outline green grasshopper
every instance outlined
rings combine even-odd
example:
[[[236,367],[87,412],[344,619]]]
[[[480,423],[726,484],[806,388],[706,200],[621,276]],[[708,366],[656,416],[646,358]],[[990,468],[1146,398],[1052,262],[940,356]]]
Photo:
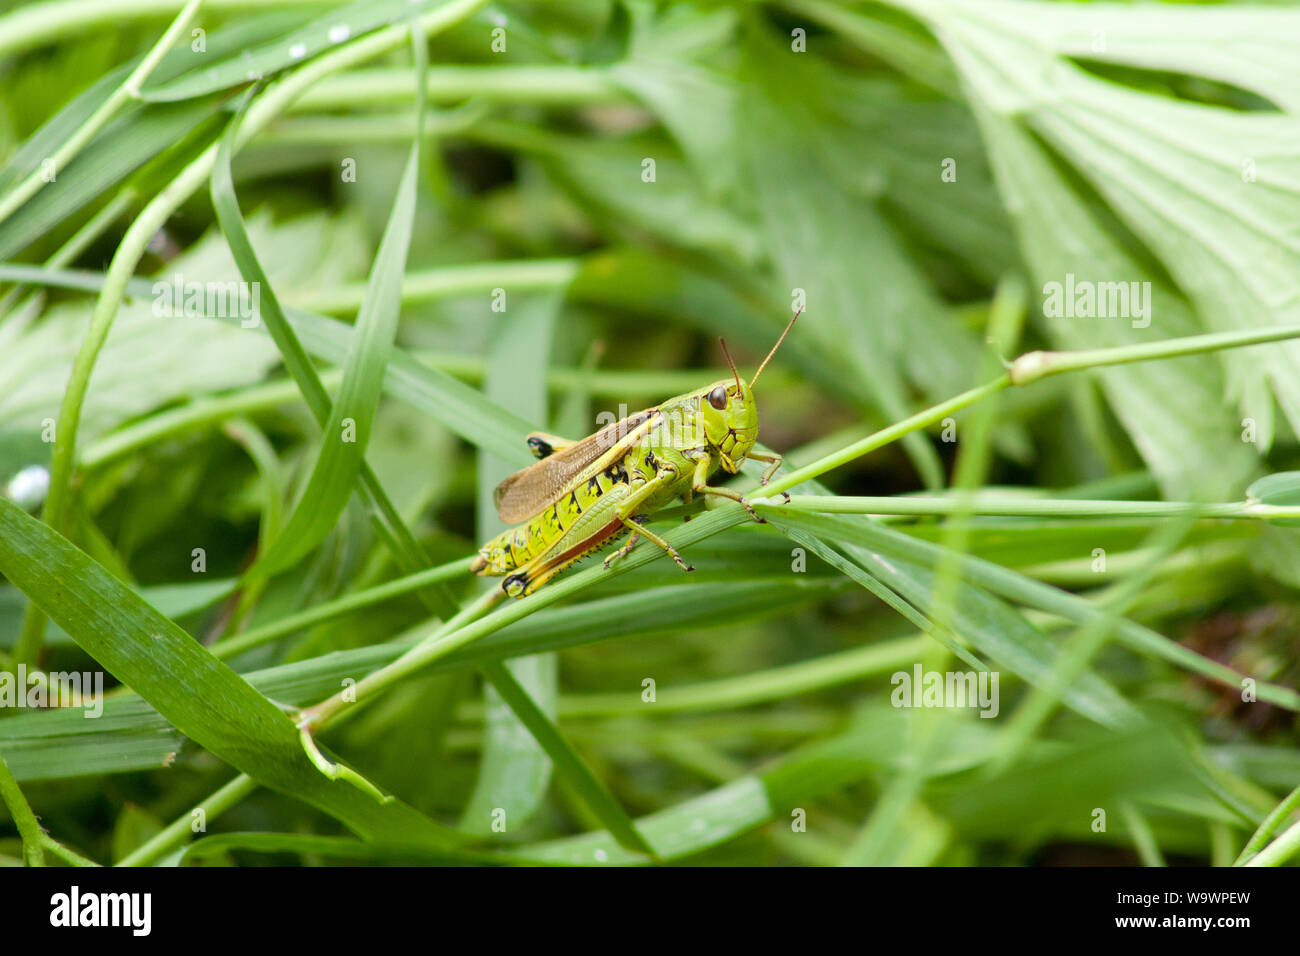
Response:
[[[519,524],[484,544],[470,567],[480,575],[505,576],[501,587],[508,596],[525,597],[581,558],[631,531],[631,538],[604,562],[605,568],[628,553],[642,536],[664,550],[685,572],[694,570],[662,536],[644,526],[647,516],[680,496],[689,504],[693,494],[715,495],[741,503],[756,521],[763,521],[740,493],[707,484],[718,468],[735,475],[747,457],[769,464],[761,479],[766,485],[783,461],[781,456],[753,452],[759,428],[753,386],[799,317],[797,312],[747,385],[742,382],[724,342],[723,347],[735,381],[725,379],[632,414],[577,442],[536,431],[526,441],[540,461],[508,477],[496,488],[494,498],[502,522]]]

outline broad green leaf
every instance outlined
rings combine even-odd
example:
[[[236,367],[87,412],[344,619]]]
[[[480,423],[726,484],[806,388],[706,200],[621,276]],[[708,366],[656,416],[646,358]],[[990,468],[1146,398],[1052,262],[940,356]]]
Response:
[[[941,0],[911,0],[903,4],[928,21],[957,65],[969,96],[983,110],[1022,123],[1045,141],[1099,193],[1116,216],[1157,256],[1211,330],[1257,327],[1263,321],[1293,326],[1300,315],[1300,242],[1293,225],[1300,214],[1300,135],[1292,116],[1265,112],[1235,112],[1125,88],[1082,71],[1052,46],[1061,36],[1061,16],[1037,16],[1044,5],[1002,0],[975,5]],[[1258,444],[1265,449],[1272,443],[1272,400],[1276,397],[1294,430],[1300,429],[1300,346],[1290,342],[1267,350],[1225,352],[1220,358],[1228,372],[1228,394],[1255,424]],[[1214,72],[1266,90],[1297,82],[1293,61],[1290,76],[1279,76],[1277,55],[1255,68],[1238,54],[1216,57]],[[1203,64],[1204,38],[1177,49],[1187,30],[1162,38],[1161,64],[1195,75]],[[1102,45],[1123,37],[1129,24],[1144,38],[1158,24],[1145,8],[1111,8]],[[1244,18],[1232,31],[1241,38],[1257,27],[1264,50],[1284,48],[1262,31],[1300,24],[1300,16]],[[1226,10],[1203,22],[1202,30],[1224,22]],[[1151,321],[1161,338],[1168,334],[1153,312]]]
[[[1145,282],[1152,328],[1143,328],[1141,318],[1080,319],[1037,315],[1037,319],[1060,348],[1107,347],[1197,333],[1203,330],[1180,294],[1129,255],[1062,175],[1047,153],[1024,129],[995,114],[980,110],[1002,191],[1014,211],[1025,254],[1038,286],[1045,291],[1052,282],[1065,287],[1069,275],[1077,283]],[[1240,484],[1258,465],[1253,445],[1241,441],[1239,422],[1223,404],[1225,381],[1219,360],[1206,356],[1104,369],[1096,373],[1114,412],[1169,496],[1216,499],[1239,493]]]
[[[1296,84],[1296,65],[1300,50],[1300,15],[1295,10],[1258,4],[1209,5],[1179,4],[1153,4],[1133,5],[1106,3],[1066,6],[1047,3],[1003,3],[992,9],[994,24],[1012,16],[1045,47],[1068,57],[1201,76],[1239,86],[1272,100],[1290,112],[1300,112],[1300,89]]]
[[[1118,345],[1195,333],[1204,330],[1180,294],[1126,250],[1118,238],[1063,175],[1049,153],[1013,119],[977,100],[975,110],[1007,210],[1011,210],[1022,248],[1036,285],[1046,293],[1049,282],[1064,287],[1068,274],[1082,283],[1147,282],[1146,307],[1158,311],[1159,322],[1126,316],[1099,319],[1052,317],[1035,308],[1032,313],[1058,348],[1079,348]],[[1235,420],[1222,405],[1224,385],[1217,358],[1209,357],[1143,364],[1096,372],[1113,408],[1141,453],[1172,496],[1216,497],[1230,494],[1255,465],[1250,446],[1240,442]],[[958,158],[955,182],[943,183],[933,176],[929,189],[945,195],[963,183],[974,163]],[[856,13],[837,14],[836,23],[853,40]],[[916,184],[897,192],[904,197],[923,195],[928,191]],[[1190,451],[1199,454],[1210,467],[1187,461]],[[1025,11],[1032,20],[1046,7],[1040,3]],[[1127,11],[1119,11],[1109,23],[1122,23]]]

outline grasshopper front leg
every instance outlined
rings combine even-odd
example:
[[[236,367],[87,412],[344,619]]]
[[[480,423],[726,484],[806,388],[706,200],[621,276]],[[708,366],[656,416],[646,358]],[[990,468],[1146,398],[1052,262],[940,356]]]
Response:
[[[707,484],[709,474],[710,458],[706,453],[697,458],[692,480],[692,490],[696,493],[720,496],[740,503],[757,523],[766,523],[765,519],[756,513],[746,498],[740,494],[727,488],[711,486]]]
[[[693,571],[694,567],[686,562],[677,550],[660,535],[644,526],[645,516],[635,515],[636,510],[649,498],[666,486],[673,485],[679,474],[673,466],[663,464],[654,478],[638,489],[615,510],[615,517],[632,532],[632,538],[617,552],[605,560],[604,567],[608,568],[614,560],[626,556],[639,537],[644,537],[654,543],[667,553],[682,570],[688,572]]]
[[[770,454],[760,453],[752,450],[747,455],[748,459],[769,463],[769,467],[764,470],[760,480],[760,485],[767,485],[775,473],[779,468],[783,462],[783,456],[775,453]]]
[[[753,460],[769,463],[769,467],[764,470],[759,483],[764,486],[768,484],[783,462],[783,456],[775,453],[768,454],[751,451],[747,457]],[[781,492],[787,503],[791,500],[790,495],[786,492]]]

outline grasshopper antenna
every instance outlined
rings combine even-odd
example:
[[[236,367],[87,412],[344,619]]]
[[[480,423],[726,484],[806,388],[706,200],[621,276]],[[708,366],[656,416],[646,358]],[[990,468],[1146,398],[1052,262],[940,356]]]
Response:
[[[724,339],[720,336],[719,340],[720,344],[735,378],[737,384],[738,390],[742,387],[737,368],[729,352]]]
[[[803,310],[801,309],[796,311],[785,329],[771,350],[758,368],[750,383],[750,388],[752,389],[765,367],[775,354],[793,327],[797,319]]]

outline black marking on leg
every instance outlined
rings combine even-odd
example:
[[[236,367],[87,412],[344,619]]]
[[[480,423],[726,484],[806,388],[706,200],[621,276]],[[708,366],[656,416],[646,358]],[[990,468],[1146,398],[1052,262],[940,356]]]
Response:
[[[694,566],[686,562],[677,550],[670,545],[667,545],[667,552],[677,565],[680,568],[685,572],[690,572],[695,570]]]
[[[515,597],[519,597],[523,595],[529,583],[529,576],[525,573],[520,572],[515,574],[510,575],[503,579],[502,584],[502,589],[508,596]]]
[[[552,444],[539,437],[533,436],[527,439],[527,443],[534,456],[539,459],[543,459],[553,454],[555,450]]]

